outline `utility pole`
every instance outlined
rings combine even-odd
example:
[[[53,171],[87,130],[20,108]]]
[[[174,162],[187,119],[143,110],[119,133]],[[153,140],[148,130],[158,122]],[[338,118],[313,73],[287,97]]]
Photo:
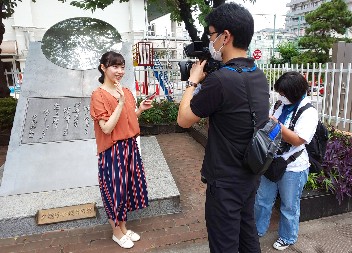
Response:
[[[301,22],[301,16],[298,16],[298,41],[300,37],[300,33],[302,32],[300,32],[301,30],[300,26]]]
[[[274,14],[274,21],[273,36],[273,44],[272,49],[273,47],[272,52],[272,57],[274,57],[275,43],[275,39],[276,25],[276,14]]]

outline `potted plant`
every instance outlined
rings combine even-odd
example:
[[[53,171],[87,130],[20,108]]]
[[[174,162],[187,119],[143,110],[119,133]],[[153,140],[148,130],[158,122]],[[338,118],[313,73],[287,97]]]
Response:
[[[17,99],[16,99],[12,97],[8,97],[6,98],[0,98],[0,146],[4,146],[8,145],[11,133],[11,131],[15,114],[16,110],[17,103]]]
[[[163,133],[182,132],[186,130],[177,125],[177,120],[178,110],[179,104],[172,101],[164,100],[153,100],[152,105],[154,106],[150,109],[145,111],[141,114],[139,118],[139,122],[141,130],[141,135],[154,135]],[[138,99],[138,104],[144,99]]]

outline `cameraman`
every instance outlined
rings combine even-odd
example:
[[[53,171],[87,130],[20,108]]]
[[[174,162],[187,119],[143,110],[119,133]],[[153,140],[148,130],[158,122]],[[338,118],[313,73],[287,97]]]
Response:
[[[177,122],[182,127],[190,127],[202,118],[209,117],[208,139],[201,173],[207,182],[205,213],[210,252],[232,253],[237,252],[254,253],[261,252],[255,224],[253,210],[256,191],[259,183],[259,176],[254,174],[242,165],[243,156],[253,134],[253,127],[245,85],[249,85],[252,95],[253,106],[256,113],[258,126],[262,125],[268,119],[269,105],[269,92],[267,80],[263,72],[255,66],[254,60],[247,57],[247,50],[254,32],[254,22],[252,16],[247,9],[235,3],[225,3],[212,11],[205,19],[208,26],[209,50],[214,60],[221,60],[225,66],[207,75],[203,70],[206,61],[196,62],[192,67],[186,89],[180,104]],[[193,97],[193,93],[199,82],[203,82],[200,91]]]

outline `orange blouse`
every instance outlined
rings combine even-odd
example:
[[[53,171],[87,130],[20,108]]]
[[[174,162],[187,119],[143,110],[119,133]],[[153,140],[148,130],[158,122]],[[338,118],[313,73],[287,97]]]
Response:
[[[135,110],[136,106],[136,102],[132,93],[128,88],[123,88],[125,96],[125,102],[118,121],[113,131],[109,134],[104,133],[99,125],[99,121],[102,119],[107,121],[114,111],[118,104],[118,100],[108,92],[101,88],[97,88],[92,94],[90,104],[90,113],[92,118],[94,122],[94,128],[96,140],[98,154],[104,151],[109,148],[115,143],[119,140],[123,140],[139,135],[140,131],[138,120]]]

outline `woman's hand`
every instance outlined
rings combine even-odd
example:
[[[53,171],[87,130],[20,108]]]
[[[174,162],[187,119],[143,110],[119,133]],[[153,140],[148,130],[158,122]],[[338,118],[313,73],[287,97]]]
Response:
[[[278,121],[278,119],[271,115],[269,115],[269,118],[273,119],[276,123],[280,123]]]
[[[139,108],[142,112],[143,111],[147,110],[153,107],[152,102],[152,100],[145,99],[147,100],[143,100],[140,104]]]
[[[120,102],[123,103],[125,102],[125,100],[124,92],[121,85],[119,81],[116,81],[115,83],[116,91],[118,92],[119,96],[119,104]]]
[[[137,110],[136,109],[136,113],[137,117],[139,117],[143,111],[147,110],[153,107],[152,104],[152,100],[148,99],[146,99],[142,101],[139,106]]]

